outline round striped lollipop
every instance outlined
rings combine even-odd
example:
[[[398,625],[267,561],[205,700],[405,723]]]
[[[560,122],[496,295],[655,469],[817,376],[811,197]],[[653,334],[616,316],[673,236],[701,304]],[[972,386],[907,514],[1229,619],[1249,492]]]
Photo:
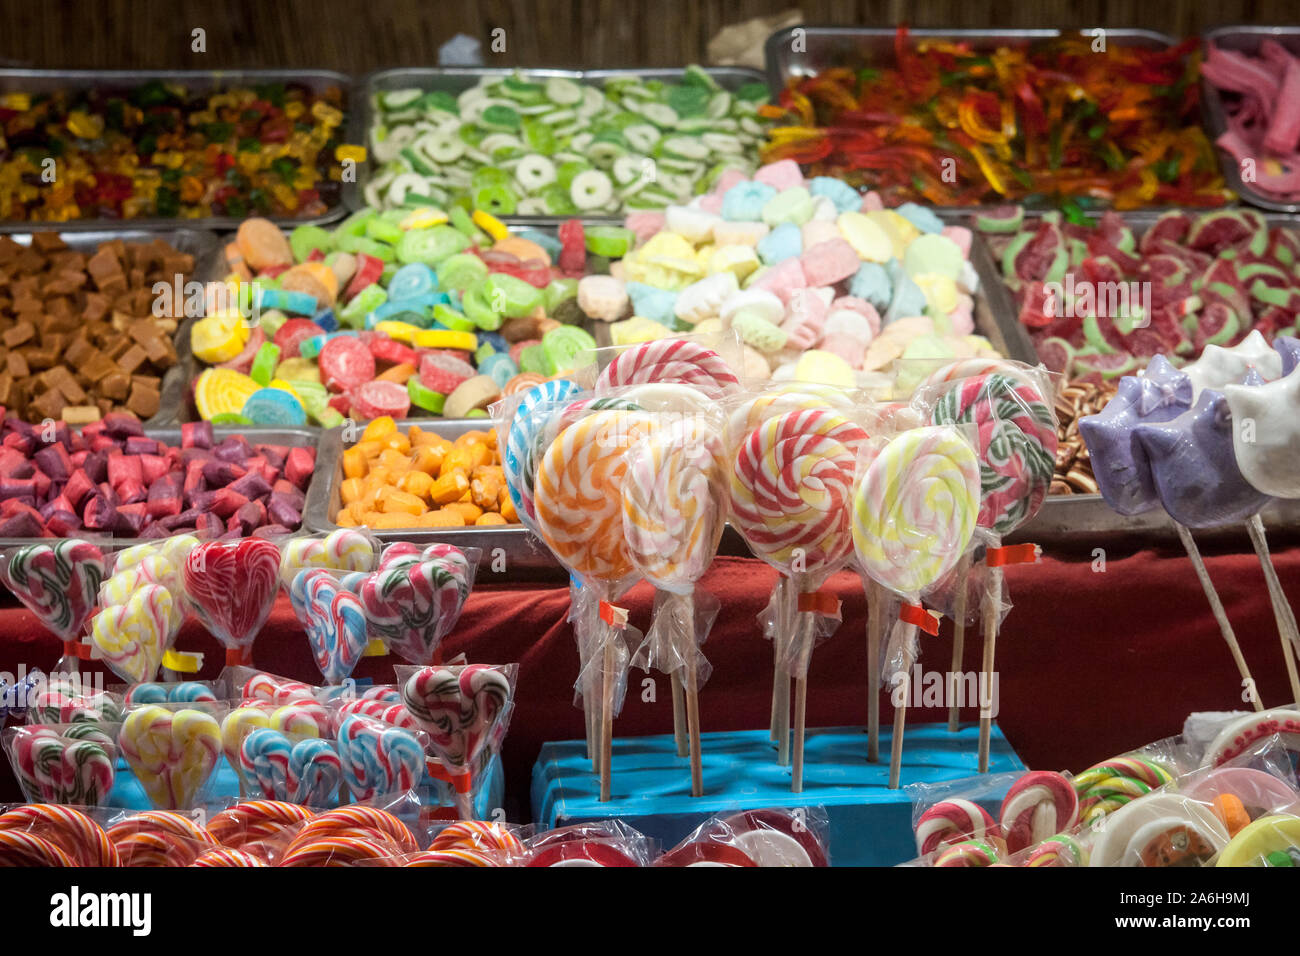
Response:
[[[777,385],[740,404],[731,414],[727,424],[728,442],[740,442],[766,420],[789,412],[808,409],[828,410],[840,415],[846,415],[854,406],[853,396],[843,389],[833,386],[797,382]]]
[[[848,515],[858,448],[869,437],[861,427],[825,409],[805,409],[770,418],[752,432],[738,450],[731,481],[731,505],[735,524],[757,555],[786,575],[792,574],[801,557],[802,571],[815,578],[833,569],[852,552]]]
[[[727,492],[727,465],[723,443],[715,430],[693,417],[677,421],[642,440],[628,453],[629,463],[622,487],[623,528],[632,560],[645,577],[659,589],[689,595],[715,556],[725,523]]]
[[[967,546],[973,532],[979,504],[979,463],[972,448],[953,427],[933,426],[904,432],[885,445],[868,467],[855,491],[852,527],[853,542],[865,571],[877,582],[905,595],[915,595],[936,581],[954,565]]]
[[[522,522],[532,530],[536,529],[533,501],[533,484],[537,460],[547,421],[557,410],[556,404],[575,398],[583,389],[568,379],[556,379],[536,385],[524,392],[515,410],[507,436],[503,465],[509,495]]]
[[[923,856],[947,846],[951,846],[969,840],[991,840],[1001,835],[998,825],[987,811],[974,802],[962,798],[940,802],[929,808],[920,816],[915,829],[916,842],[918,855]]]
[[[540,535],[559,559],[575,573],[589,581],[618,581],[634,571],[622,525],[622,486],[628,466],[627,448],[656,429],[655,420],[647,413],[618,410],[597,411],[564,429],[549,446],[538,467],[535,488],[535,506]]]
[[[1155,790],[1171,781],[1172,777],[1167,770],[1152,761],[1137,757],[1116,757],[1089,768],[1073,778],[1072,782],[1079,797],[1078,818],[1081,823],[1088,824]]]
[[[964,378],[937,400],[931,413],[932,425],[975,424],[982,485],[978,525],[1005,535],[1031,518],[1040,510],[1053,478],[1058,440],[1054,411],[1034,384],[1000,372]]]
[[[739,389],[740,383],[733,371],[717,352],[686,339],[662,339],[633,346],[616,356],[597,378],[595,391],[602,394],[616,387],[654,383],[673,383],[693,386],[715,400]]]

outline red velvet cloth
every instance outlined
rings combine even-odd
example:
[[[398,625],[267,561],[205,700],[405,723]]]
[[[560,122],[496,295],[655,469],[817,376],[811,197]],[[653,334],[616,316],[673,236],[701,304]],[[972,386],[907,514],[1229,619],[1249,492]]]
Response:
[[[1074,770],[1179,730],[1189,711],[1244,708],[1237,673],[1187,558],[1179,550],[1151,549],[1125,554],[1111,547],[1104,572],[1094,570],[1092,553],[1049,555],[1039,564],[1008,567],[1006,588],[1013,605],[996,644],[1001,711],[997,722],[1030,767]],[[464,650],[472,662],[520,664],[516,709],[505,745],[507,789],[512,805],[525,811],[530,769],[544,740],[578,738],[584,730],[581,715],[571,702],[578,661],[567,616],[567,589],[482,585],[471,595],[457,629],[444,645],[448,658]],[[701,724],[705,731],[766,727],[770,705],[772,653],[755,624],[777,574],[753,559],[719,558],[702,585],[720,598],[723,610],[704,649],[715,670],[701,693]],[[865,599],[857,576],[843,572],[829,584],[843,600],[844,621],[836,634],[817,648],[810,669],[808,727],[866,723]],[[1266,704],[1279,705],[1290,697],[1277,634],[1258,561],[1253,554],[1207,552],[1207,563]],[[286,597],[281,597],[253,650],[255,665],[306,682],[320,679]],[[49,669],[59,656],[59,645],[21,606],[0,610],[0,671],[15,673],[19,663]],[[614,731],[621,736],[670,732],[671,696],[667,682],[657,674],[657,703],[642,702],[640,671],[634,671],[632,689]],[[207,652],[202,678],[215,676],[224,661],[218,645],[191,619],[179,637],[179,648]],[[951,657],[951,622],[945,622],[938,637],[922,636],[922,666],[945,672]],[[1281,582],[1293,599],[1300,598],[1300,547],[1283,548],[1273,541]],[[631,624],[645,628],[653,592],[642,584],[620,602],[631,610]],[[390,680],[392,658],[370,658],[361,663],[356,675]],[[982,644],[977,631],[968,629],[964,669],[978,671]],[[943,708],[912,708],[908,722],[945,720]],[[0,779],[0,800],[18,798],[7,764]],[[882,694],[882,720],[893,720],[887,696]]]

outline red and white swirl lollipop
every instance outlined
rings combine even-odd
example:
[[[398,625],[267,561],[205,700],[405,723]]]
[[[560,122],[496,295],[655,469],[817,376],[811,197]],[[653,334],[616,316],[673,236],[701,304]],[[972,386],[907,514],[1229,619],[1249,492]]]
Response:
[[[939,802],[926,810],[918,820],[915,831],[918,856],[923,856],[945,847],[968,840],[984,840],[1001,836],[998,825],[987,811],[974,802],[962,798]]]
[[[1069,831],[1078,819],[1078,796],[1071,782],[1061,774],[1050,771],[1028,772],[1011,786],[1003,802],[1000,813],[1001,824],[1009,852],[1014,853],[1039,843],[1057,834]]]
[[[595,388],[596,394],[607,394],[612,389],[624,386],[659,383],[690,385],[715,400],[740,389],[740,382],[730,367],[717,352],[686,339],[663,339],[634,346],[617,355],[598,377]]]

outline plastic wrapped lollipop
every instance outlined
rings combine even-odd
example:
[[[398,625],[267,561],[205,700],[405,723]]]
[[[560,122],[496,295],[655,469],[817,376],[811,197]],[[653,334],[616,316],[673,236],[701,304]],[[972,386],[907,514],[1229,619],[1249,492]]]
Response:
[[[860,426],[825,409],[806,409],[770,418],[748,435],[735,455],[730,492],[733,522],[757,555],[791,579],[801,606],[795,618],[796,629],[782,663],[795,680],[795,716],[792,791],[801,792],[805,728],[807,669],[815,640],[818,615],[814,609],[804,610],[805,595],[815,608],[814,595],[828,576],[846,564],[852,553],[849,507],[858,452],[869,436]]]
[[[683,668],[693,796],[703,795],[698,698],[702,655],[697,647],[704,635],[696,635],[695,586],[715,558],[726,516],[728,465],[718,423],[691,416],[675,421],[639,442],[629,452],[629,463],[622,490],[623,527],[632,561],[650,582],[667,596],[657,606],[649,640],[662,644],[658,667],[672,674]]]
[[[128,713],[119,733],[119,748],[154,806],[159,809],[175,810],[191,808],[209,778],[222,752],[220,722],[222,705],[199,705],[205,709],[198,709],[193,705],[150,705],[140,706]]]
[[[579,385],[566,379],[557,379],[537,385],[520,394],[517,404],[510,410],[505,402],[499,412],[498,432],[505,435],[503,466],[509,494],[521,523],[537,534],[537,529],[533,499],[533,484],[537,463],[545,449],[543,442],[547,419],[564,403],[577,398],[583,392]]]
[[[285,590],[289,590],[300,571],[311,568],[321,568],[342,573],[371,571],[375,565],[380,547],[374,536],[364,529],[342,528],[324,535],[290,537],[281,542],[280,581]]]
[[[1106,502],[1120,515],[1145,513],[1162,505],[1146,447],[1138,437],[1138,428],[1176,420],[1192,408],[1196,387],[1191,376],[1179,370],[1161,356],[1155,356],[1141,376],[1123,376],[1114,397],[1100,413],[1079,419],[1079,431],[1089,450],[1098,487]],[[1190,530],[1171,516],[1181,541],[1191,561],[1224,641],[1230,650],[1243,681],[1255,686],[1234,632]],[[1234,350],[1215,349],[1196,364],[1206,373],[1217,368],[1221,375],[1227,366],[1246,372],[1239,350],[1248,345],[1245,340]],[[1257,693],[1251,700],[1256,710],[1263,710],[1264,704]],[[1200,381],[1201,389],[1209,379],[1207,374]]]
[[[417,560],[408,559],[381,561],[381,568],[363,579],[356,590],[366,617],[369,633],[381,639],[390,651],[419,666],[439,660],[441,641],[455,626],[471,589],[481,551],[476,548],[463,549],[439,544],[425,549]]]
[[[855,407],[855,396],[839,387],[798,382],[777,385],[742,400],[729,412],[726,437],[727,447],[732,450],[765,421],[791,411],[806,409],[829,409],[840,415],[849,415]],[[780,574],[768,605],[760,617],[764,634],[773,644],[773,679],[770,738],[780,744],[780,760],[783,765],[788,759],[790,674],[782,665],[789,639],[795,630],[796,598],[787,576]]]
[[[969,544],[975,527],[980,498],[979,460],[969,442],[952,426],[932,426],[905,431],[891,440],[870,459],[853,490],[852,541],[862,567],[870,577],[901,596],[905,602],[889,642],[902,650],[900,672],[905,682],[910,678],[918,622],[926,615],[919,605],[921,593],[952,569]],[[907,695],[896,710],[891,752],[890,788],[899,787]]]
[[[55,543],[26,545],[0,552],[0,579],[37,618],[64,643],[64,655],[56,667],[57,672],[78,670],[77,644],[95,607],[99,587],[107,572],[107,562],[101,549],[93,543],[79,539],[66,539]]]
[[[981,494],[977,525],[996,535],[995,543],[1000,545],[1001,536],[1014,530],[1039,512],[1053,477],[1058,440],[1055,413],[1042,388],[1027,378],[997,372],[960,379],[934,402],[929,415],[933,425],[973,425],[972,433],[980,463]],[[984,637],[981,686],[991,687],[996,639],[1002,616],[1003,573],[1000,563],[989,561],[989,583],[982,612]],[[978,751],[980,773],[987,772],[991,731],[991,709],[982,703]],[[961,591],[967,586],[964,577],[958,584]]]
[[[210,633],[226,648],[226,662],[231,665],[248,664],[251,659],[251,646],[269,615],[279,590],[281,554],[275,544],[265,539],[246,538],[236,541],[227,540],[204,542],[191,549],[184,562],[183,579],[191,608]]]
[[[84,724],[22,726],[4,730],[4,743],[15,775],[27,801],[86,806],[95,806],[106,802],[115,778],[116,752],[116,724]]]
[[[654,417],[642,412],[609,410],[592,413],[564,429],[552,442],[539,464],[534,492],[538,524],[542,537],[559,560],[583,581],[574,617],[580,648],[586,647],[584,674],[580,678],[585,708],[590,708],[594,691],[599,687],[601,800],[609,800],[610,787],[609,760],[612,747],[612,721],[622,701],[629,656],[616,626],[607,619],[616,616],[607,604],[623,592],[635,572],[622,527],[622,486],[627,467],[626,449],[655,429]]]

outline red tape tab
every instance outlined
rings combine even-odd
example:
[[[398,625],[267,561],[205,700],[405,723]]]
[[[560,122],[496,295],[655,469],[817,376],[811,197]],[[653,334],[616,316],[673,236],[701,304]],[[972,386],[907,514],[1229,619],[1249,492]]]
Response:
[[[77,641],[63,641],[63,650],[64,656],[70,657],[74,657],[80,660],[88,661],[92,659],[92,646],[88,644]]]
[[[1000,567],[1016,564],[1033,564],[1038,562],[1041,557],[1042,551],[1040,545],[1029,543],[1015,545],[987,548],[985,561],[988,567]]]
[[[933,636],[938,634],[939,628],[940,615],[927,609],[921,605],[903,603],[900,607],[898,618],[904,623],[913,625],[928,634]]]
[[[226,666],[252,666],[251,647],[245,647],[241,648],[226,648],[225,661]]]
[[[798,597],[798,611],[805,613],[816,613],[839,620],[841,619],[841,601],[832,593],[828,591],[816,591],[814,592],[801,592]]]
[[[628,610],[601,600],[599,607],[599,616],[604,622],[617,629],[623,629],[627,627],[628,621]]]
[[[430,776],[453,786],[457,793],[468,794],[471,790],[472,776],[469,771],[459,774],[451,774],[441,762],[427,757],[425,765]]]

